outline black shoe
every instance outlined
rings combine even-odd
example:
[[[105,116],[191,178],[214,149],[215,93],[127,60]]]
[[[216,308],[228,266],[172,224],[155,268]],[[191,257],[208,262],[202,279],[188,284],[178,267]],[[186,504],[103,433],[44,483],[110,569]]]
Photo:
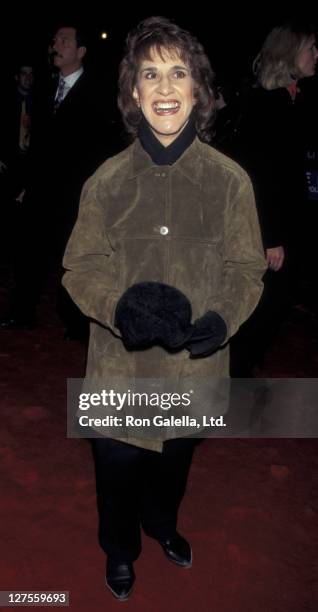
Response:
[[[32,330],[36,328],[36,323],[34,319],[23,319],[8,316],[0,319],[0,329],[7,330]]]
[[[116,598],[122,601],[127,600],[132,591],[135,578],[132,562],[120,563],[108,558],[106,570],[106,584],[109,589]]]
[[[158,540],[161,545],[166,556],[169,560],[176,564],[185,568],[190,568],[192,564],[192,552],[190,544],[180,535],[176,532],[174,536],[165,540]]]

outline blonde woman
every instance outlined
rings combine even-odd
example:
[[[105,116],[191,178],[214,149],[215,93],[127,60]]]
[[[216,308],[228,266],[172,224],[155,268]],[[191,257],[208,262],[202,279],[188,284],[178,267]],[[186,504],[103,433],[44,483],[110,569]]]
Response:
[[[268,270],[264,278],[264,292],[261,300],[251,319],[243,326],[231,344],[231,372],[234,377],[253,376],[253,367],[261,361],[283,318],[292,299],[299,300],[301,282],[308,271],[308,236],[305,205],[306,193],[305,160],[308,99],[303,90],[303,80],[314,75],[318,55],[314,26],[288,23],[271,29],[253,65],[257,85],[252,89],[242,116],[237,146],[236,157],[250,175],[254,188]]]

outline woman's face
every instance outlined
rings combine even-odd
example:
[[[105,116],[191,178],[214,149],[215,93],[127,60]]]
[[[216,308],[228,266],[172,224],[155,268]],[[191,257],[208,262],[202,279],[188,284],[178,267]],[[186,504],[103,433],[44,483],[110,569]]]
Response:
[[[152,49],[150,60],[144,58],[138,72],[136,85],[133,91],[133,96],[155,136],[165,146],[171,144],[178,136],[188,122],[192,110],[196,101],[194,95],[194,81],[189,67],[181,59],[177,50],[171,55],[170,51],[163,49],[161,58],[156,50]]]
[[[300,74],[301,78],[313,76],[315,73],[315,67],[318,55],[318,52],[316,46],[315,36],[313,35],[308,39],[303,48],[298,54],[296,61],[296,67]]]

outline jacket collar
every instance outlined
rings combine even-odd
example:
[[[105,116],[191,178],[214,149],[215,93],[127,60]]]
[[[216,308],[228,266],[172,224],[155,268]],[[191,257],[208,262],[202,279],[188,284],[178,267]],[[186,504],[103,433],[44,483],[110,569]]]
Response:
[[[188,147],[180,158],[171,166],[159,166],[154,163],[149,155],[142,146],[138,138],[134,142],[131,147],[131,166],[130,179],[146,173],[151,169],[155,169],[156,168],[162,170],[177,169],[185,175],[192,183],[200,185],[203,171],[202,162],[202,153],[200,149],[200,139],[196,136],[192,144]]]

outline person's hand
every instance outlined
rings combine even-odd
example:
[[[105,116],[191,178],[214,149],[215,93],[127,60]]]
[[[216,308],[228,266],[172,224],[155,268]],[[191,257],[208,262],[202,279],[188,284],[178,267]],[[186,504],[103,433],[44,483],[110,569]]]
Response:
[[[5,163],[0,160],[0,174],[4,173],[7,169],[7,165]]]
[[[285,254],[283,246],[277,246],[279,247],[275,247],[266,249],[266,259],[268,266],[268,268],[274,271],[277,271],[281,269],[283,265],[285,257]]]
[[[19,203],[23,203],[24,198],[26,190],[24,188],[15,199],[16,202]]]
[[[206,357],[211,355],[219,348],[226,338],[227,330],[226,324],[222,317],[217,313],[213,311],[208,311],[207,313],[195,321],[193,327],[193,331],[186,347],[190,352],[190,359]]]

